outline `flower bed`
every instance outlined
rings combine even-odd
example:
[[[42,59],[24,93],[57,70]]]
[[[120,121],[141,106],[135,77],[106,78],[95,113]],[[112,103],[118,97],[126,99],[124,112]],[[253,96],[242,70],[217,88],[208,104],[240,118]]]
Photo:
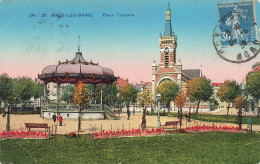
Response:
[[[200,126],[196,126],[188,127],[187,126],[186,131],[193,132],[198,132],[213,131],[219,131],[234,132],[242,132],[246,130],[239,129],[237,125],[236,127],[234,126],[226,126],[228,125],[222,126],[217,126],[212,124],[212,126],[205,126],[207,125]]]
[[[125,129],[114,131],[110,131],[112,130],[107,131],[103,130],[102,132],[97,132],[93,133],[93,135],[95,139],[104,138],[108,138],[125,137],[140,136],[144,136],[159,135],[164,134],[166,133],[163,128],[158,128],[154,129],[141,131],[140,129],[124,130]]]
[[[32,131],[31,132],[27,131],[10,131],[8,132],[4,131],[0,133],[0,139],[9,138],[48,138],[48,137],[47,133],[39,131],[40,132],[36,132]]]

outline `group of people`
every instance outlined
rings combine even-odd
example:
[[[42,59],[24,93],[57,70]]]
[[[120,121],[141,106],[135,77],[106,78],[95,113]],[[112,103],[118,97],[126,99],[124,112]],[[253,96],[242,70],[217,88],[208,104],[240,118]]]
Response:
[[[62,126],[62,121],[63,119],[61,115],[59,113],[58,118],[59,126]],[[52,118],[55,124],[57,118],[55,114],[53,114]]]

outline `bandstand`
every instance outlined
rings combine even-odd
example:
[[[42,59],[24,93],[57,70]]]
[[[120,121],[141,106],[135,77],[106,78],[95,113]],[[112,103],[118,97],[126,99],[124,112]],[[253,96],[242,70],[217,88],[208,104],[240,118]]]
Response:
[[[61,62],[59,61],[58,65],[52,65],[48,66],[43,69],[42,74],[38,75],[38,78],[44,82],[44,104],[41,111],[41,116],[45,119],[51,119],[53,114],[59,114],[65,119],[78,119],[80,113],[83,120],[102,119],[118,119],[113,112],[110,104],[109,97],[112,98],[111,93],[112,83],[117,81],[117,77],[115,77],[113,72],[111,69],[100,66],[98,63],[88,62],[82,57],[82,53],[79,48],[73,59],[69,61]],[[93,100],[92,101],[87,109],[80,110],[79,107],[66,104],[66,105],[60,103],[60,85],[67,83],[76,84],[80,81],[86,84],[90,84],[94,86]],[[56,94],[57,98],[55,103],[51,103],[48,99],[47,90],[47,85],[49,82],[53,82],[57,84],[56,90]],[[100,94],[101,100],[98,105],[95,99],[95,92],[97,83],[101,85],[101,90]],[[102,104],[102,85],[107,85],[107,100],[106,104]]]

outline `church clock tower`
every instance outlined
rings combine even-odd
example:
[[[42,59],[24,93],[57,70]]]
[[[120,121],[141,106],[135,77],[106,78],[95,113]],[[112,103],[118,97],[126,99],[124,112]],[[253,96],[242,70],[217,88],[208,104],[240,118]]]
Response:
[[[177,38],[173,31],[172,32],[171,17],[171,13],[170,4],[168,1],[168,7],[166,11],[166,19],[164,33],[162,37],[161,33],[159,37],[160,55],[160,62],[158,65],[154,63],[152,66],[153,73],[152,76],[152,92],[154,100],[156,99],[156,88],[164,81],[174,81],[180,85],[181,85],[181,73],[182,71],[178,69],[178,67],[176,63],[176,54],[177,42]]]
[[[176,54],[177,42],[177,38],[174,34],[172,30],[171,19],[171,14],[170,5],[168,1],[168,8],[166,12],[166,20],[164,34],[165,35],[161,36],[161,33],[159,38],[160,50],[160,68],[173,68],[176,63]]]
[[[166,20],[165,25],[164,34],[159,36],[160,56],[160,63],[156,64],[155,60],[152,66],[152,83],[148,84],[146,88],[150,90],[152,93],[154,101],[156,101],[156,88],[160,85],[165,81],[173,81],[178,84],[181,90],[184,90],[187,81],[202,76],[202,69],[185,69],[187,70],[182,69],[182,65],[180,60],[176,61],[177,36],[174,33],[172,29],[171,18],[171,13],[170,4],[168,1],[168,7],[166,11]]]

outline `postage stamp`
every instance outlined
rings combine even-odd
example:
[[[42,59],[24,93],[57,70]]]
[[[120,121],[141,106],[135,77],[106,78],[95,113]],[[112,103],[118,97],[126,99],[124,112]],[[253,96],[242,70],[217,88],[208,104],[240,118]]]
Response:
[[[253,43],[253,41],[257,40],[256,15],[255,17],[255,14],[254,5],[253,1],[248,1],[250,2],[245,1],[247,2],[235,2],[226,4],[226,3],[222,4],[218,4],[219,18],[219,23],[221,32],[222,46],[229,46],[245,44],[244,42],[249,43]]]
[[[219,56],[223,59],[229,62],[236,63],[241,63],[246,62],[256,57],[260,50],[259,47],[259,41],[257,33],[257,26],[255,8],[255,2],[251,0],[252,1],[245,1],[222,3],[217,3],[218,8],[219,18],[218,23],[219,21],[219,28],[214,29],[213,39],[213,43],[216,50]]]

